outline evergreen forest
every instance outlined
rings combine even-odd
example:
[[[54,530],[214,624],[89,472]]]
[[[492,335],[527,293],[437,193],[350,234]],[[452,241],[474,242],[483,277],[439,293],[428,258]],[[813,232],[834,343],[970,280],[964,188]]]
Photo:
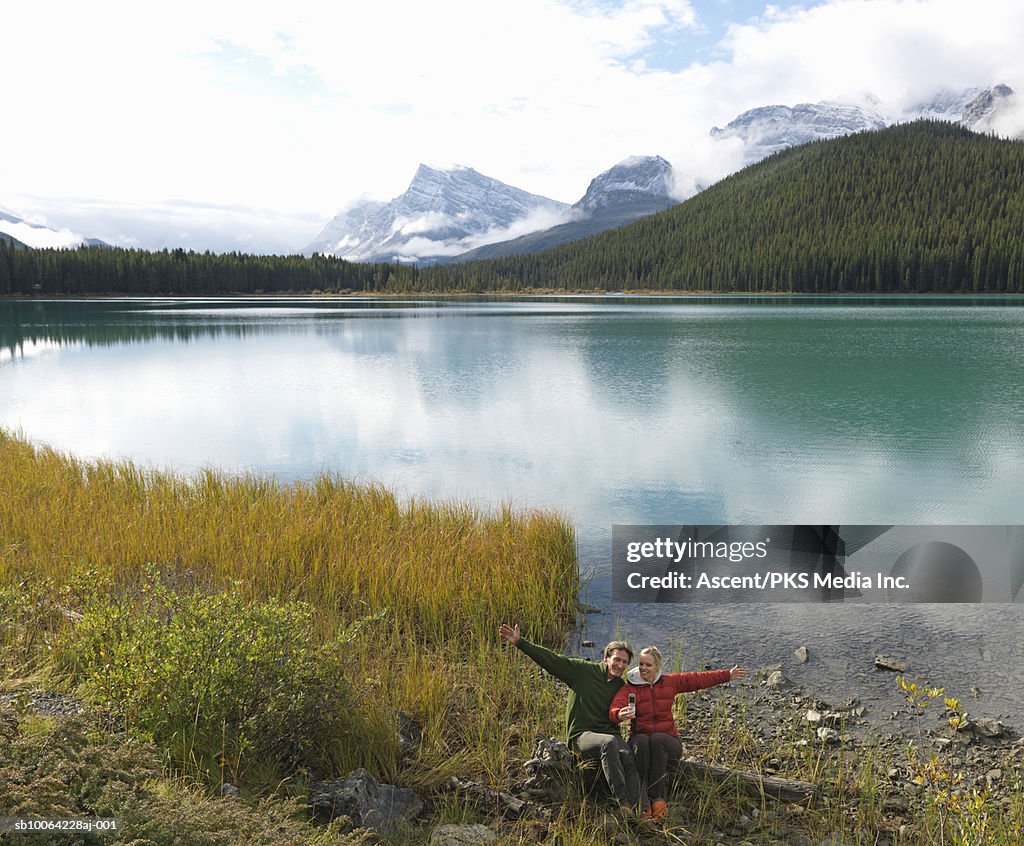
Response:
[[[154,252],[98,247],[63,250],[30,250],[0,240],[0,294],[78,295],[95,293],[203,295],[306,292],[359,293],[575,291],[788,292],[809,293],[1024,292],[1024,142],[977,134],[948,122],[920,121],[784,150],[726,178],[679,205],[629,225],[541,253],[483,261],[421,267],[393,264],[359,264],[331,257],[271,256],[199,253],[181,250]]]

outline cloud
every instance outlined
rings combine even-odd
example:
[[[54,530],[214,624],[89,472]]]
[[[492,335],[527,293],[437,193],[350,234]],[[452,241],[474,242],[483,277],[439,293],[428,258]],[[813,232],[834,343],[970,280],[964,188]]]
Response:
[[[0,139],[0,184],[4,191],[50,197],[101,197],[114,203],[146,205],[182,196],[210,207],[268,208],[329,218],[361,193],[387,199],[401,193],[419,161],[460,162],[530,192],[573,203],[608,164],[653,149],[683,172],[681,194],[720,176],[735,164],[731,151],[708,141],[708,130],[755,106],[833,100],[856,103],[872,92],[889,115],[938,90],[1005,83],[1024,91],[1024,5],[997,0],[835,0],[797,7],[765,6],[758,18],[730,25],[714,51],[686,54],[711,26],[712,9],[683,0],[523,0],[514,4],[446,0],[424,5],[394,0],[356,6],[297,0],[288,4],[181,1],[170,8],[111,0],[88,4],[59,0],[49,4],[14,4],[0,33],[0,69],[8,114],[22,116],[19,128]],[[656,54],[667,48],[675,59],[670,67],[657,67]]]
[[[325,224],[324,218],[308,213],[291,213],[239,205],[213,204],[184,201],[170,201],[157,203],[104,201],[71,197],[55,197],[17,196],[17,207],[23,216],[56,228],[62,227],[90,238],[97,238],[113,246],[154,250],[178,247],[200,251],[224,252],[242,250],[251,252],[287,254],[297,253]]]
[[[115,2],[19,6],[7,19],[0,40],[0,72],[19,82],[7,106],[33,116],[32,141],[5,138],[4,144],[23,143],[35,163],[33,183],[10,186],[25,191],[139,200],[173,194],[203,200],[333,212],[359,191],[394,197],[404,188],[400,181],[420,160],[463,161],[512,183],[520,169],[551,160],[553,146],[562,147],[607,124],[606,97],[619,98],[634,76],[622,62],[650,42],[658,31],[685,27],[694,16],[690,3],[671,0],[563,4],[549,0],[526,0],[507,7],[461,0],[419,5],[394,0],[359,6],[296,0],[284,16],[278,3],[220,4],[184,0],[172,9]],[[594,170],[584,163],[574,181],[583,186]],[[72,140],[66,127],[79,128]]]
[[[27,246],[37,248],[69,248],[81,246],[83,240],[81,236],[74,233],[67,229],[55,230],[38,225],[34,225],[23,221],[15,222],[0,219],[0,231],[8,235]]]
[[[391,247],[396,253],[396,260],[410,262],[437,257],[452,257],[484,245],[507,241],[532,232],[543,230],[567,221],[570,217],[571,210],[562,211],[539,209],[505,227],[493,228],[483,232],[473,233],[460,237],[430,237],[430,233],[442,230],[446,225],[458,226],[457,222],[442,213],[429,213],[414,219],[401,218],[395,221],[394,232],[405,237]]]
[[[1024,66],[1017,44],[1024,33],[1024,6],[992,0],[964,4],[958,0],[837,0],[810,8],[767,12],[754,23],[732,26],[724,42],[730,61],[718,69],[732,102],[745,108],[766,104],[833,99],[854,103],[870,92],[884,102],[903,107],[945,88],[953,90],[1021,80]]]

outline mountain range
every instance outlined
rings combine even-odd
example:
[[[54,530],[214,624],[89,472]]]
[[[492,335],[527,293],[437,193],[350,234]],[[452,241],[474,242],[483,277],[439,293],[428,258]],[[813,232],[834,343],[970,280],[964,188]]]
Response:
[[[899,113],[895,117],[887,115],[875,99],[863,104],[854,104],[830,102],[805,103],[790,107],[782,105],[763,106],[742,113],[722,128],[714,127],[710,135],[717,140],[737,139],[742,142],[745,163],[750,164],[776,152],[811,141],[825,140],[920,119],[940,120],[957,123],[968,129],[981,132],[998,130],[1001,119],[1016,107],[1015,93],[1008,86],[998,85],[988,89],[971,88],[956,92],[944,91]]]
[[[310,257],[125,250],[53,250],[41,256],[0,243],[0,292],[192,294],[323,291],[412,293],[556,290],[571,292],[612,291],[918,293],[1021,293],[1024,289],[1024,206],[1024,141],[974,132],[948,121],[923,120],[789,148],[738,171],[670,208],[615,229],[540,252],[472,262],[438,263],[430,267],[354,262],[318,255]]]
[[[468,169],[454,172],[459,178],[421,166],[407,192],[388,203],[362,204],[333,219],[305,253],[319,252],[349,259],[425,263],[478,260],[537,252],[609,230],[668,208],[680,200],[673,168],[665,159],[657,156],[628,158],[593,179],[585,195],[570,207],[527,194],[536,206],[523,205],[516,220],[516,207],[505,202],[505,194],[517,190]],[[771,154],[812,141],[825,140],[923,118],[952,122],[980,132],[999,130],[1001,118],[1016,106],[1014,91],[1003,84],[988,89],[972,88],[954,92],[944,91],[891,117],[874,100],[864,104],[828,102],[764,106],[744,112],[722,128],[711,129],[712,139],[741,142],[744,162],[749,165]],[[564,218],[546,228],[535,225],[542,218],[532,212],[538,208],[561,210]],[[456,249],[475,240],[482,245],[463,251]],[[525,232],[518,237],[508,237],[516,226]]]
[[[303,253],[321,253],[356,261],[427,263],[474,259],[536,251],[624,224],[672,206],[673,168],[661,157],[631,157],[595,177],[582,199],[572,206],[527,193],[465,167],[441,171],[421,164],[406,192],[387,203],[362,203],[333,218]]]
[[[387,202],[363,201],[335,216],[302,252],[342,257],[353,261],[426,264],[500,257],[540,251],[623,225],[668,208],[687,196],[674,186],[683,183],[666,160],[655,155],[628,158],[594,178],[583,197],[572,206],[515,188],[468,167],[434,168],[421,164],[404,194]],[[811,141],[824,140],[922,118],[948,121],[978,131],[1019,138],[1022,128],[1018,98],[1007,85],[942,92],[895,114],[871,98],[860,104],[828,102],[762,106],[740,114],[723,128],[715,127],[709,132],[715,141],[740,147],[742,161],[748,165],[779,151]],[[104,243],[65,229],[58,231],[0,211],[0,238],[33,247],[70,247]],[[252,253],[268,252],[266,243],[261,250],[258,238],[250,238]],[[262,228],[274,227],[270,216]]]
[[[456,257],[459,262],[536,252],[618,227],[668,208],[679,201],[674,196],[674,172],[670,163],[660,156],[628,158],[593,179],[584,196],[571,207],[564,223],[511,240],[485,245]]]

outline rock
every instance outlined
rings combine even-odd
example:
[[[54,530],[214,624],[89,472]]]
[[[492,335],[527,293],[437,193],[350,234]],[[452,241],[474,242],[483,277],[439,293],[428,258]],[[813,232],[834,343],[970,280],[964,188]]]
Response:
[[[580,603],[578,611],[583,614],[599,614],[603,611],[598,607],[585,603]]]
[[[905,797],[899,796],[889,796],[884,799],[883,808],[890,813],[906,813],[909,809],[909,804]]]
[[[874,661],[874,665],[876,669],[897,672],[905,672],[907,669],[907,664],[902,660],[882,655],[876,655]]]
[[[347,816],[357,825],[386,834],[390,832],[401,823],[411,821],[423,811],[424,804],[414,791],[386,784],[380,784],[366,769],[357,769],[345,779],[310,784],[310,798],[306,801],[319,821],[328,822],[339,816]]]
[[[781,671],[776,670],[770,673],[767,678],[766,685],[769,689],[778,690],[791,684],[789,680],[785,678]]]
[[[857,846],[854,842],[848,839],[840,832],[832,832],[822,840],[820,846]]]
[[[563,801],[570,776],[574,769],[572,753],[567,744],[552,738],[540,738],[535,746],[533,757],[523,764],[528,776],[519,788],[538,801],[556,803]]]
[[[220,793],[223,798],[237,798],[241,796],[241,792],[239,788],[229,783],[224,783],[221,787]]]
[[[418,722],[408,715],[401,711],[396,711],[398,722],[399,754],[403,757],[413,756],[419,749],[422,742],[422,728]]]
[[[1002,777],[1002,773],[1001,769],[996,768],[988,771],[985,776],[986,781],[992,782],[999,781]]]
[[[806,713],[805,718],[807,722],[813,725],[821,724],[822,716],[817,710],[809,709]]]
[[[809,659],[809,654],[808,650],[806,646],[800,646],[795,650],[793,654],[796,659],[801,663],[806,663]]]
[[[495,832],[482,824],[461,825],[455,824],[446,824],[437,827],[432,832],[428,842],[429,846],[489,846],[496,843],[498,838]]]
[[[583,640],[580,645],[584,648],[595,648],[595,642],[591,640]]]
[[[837,744],[840,740],[840,735],[836,730],[826,726],[823,726],[817,729],[817,736],[820,742],[831,744]]]
[[[544,771],[553,771],[562,772],[571,771],[574,767],[572,752],[566,743],[552,738],[540,738],[535,746],[533,757],[524,763],[524,768],[531,774]]]
[[[1006,727],[998,720],[981,718],[967,721],[966,728],[975,734],[990,738],[998,738],[1004,736]]]

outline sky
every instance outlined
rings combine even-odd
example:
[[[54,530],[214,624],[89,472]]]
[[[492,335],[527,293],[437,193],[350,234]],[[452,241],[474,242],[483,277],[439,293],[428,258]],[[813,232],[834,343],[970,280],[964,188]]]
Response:
[[[330,217],[363,198],[391,199],[404,191],[420,162],[439,167],[461,164],[528,191],[568,203],[578,201],[594,176],[630,155],[661,155],[674,164],[684,183],[706,183],[739,166],[739,153],[709,139],[709,130],[756,106],[834,100],[857,103],[870,95],[890,114],[938,91],[1004,83],[1024,91],[1024,4],[1005,0],[832,0],[766,3],[750,0],[464,0],[344,2],[279,1],[54,2],[7,4],[0,35],[5,121],[0,137],[0,209],[32,221],[126,246],[295,252],[311,241]]]

